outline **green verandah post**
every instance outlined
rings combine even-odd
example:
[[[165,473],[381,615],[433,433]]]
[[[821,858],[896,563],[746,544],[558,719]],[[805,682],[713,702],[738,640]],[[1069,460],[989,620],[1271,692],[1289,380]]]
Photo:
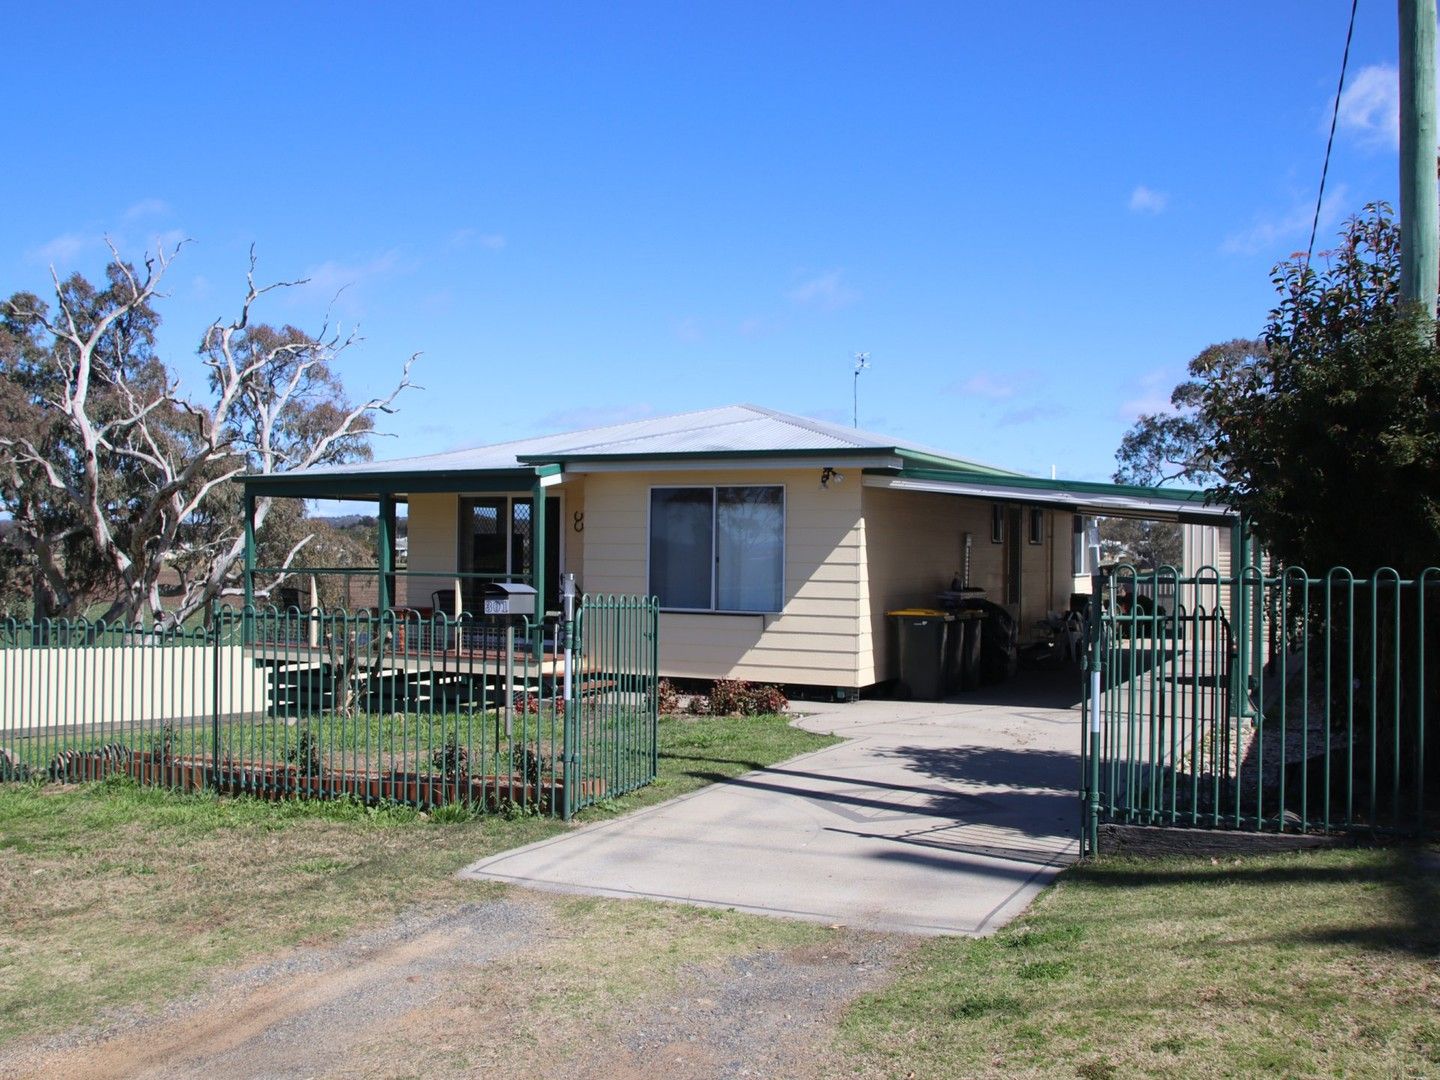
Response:
[[[545,583],[546,552],[545,548],[546,526],[546,496],[544,478],[537,472],[532,487],[531,534],[532,585],[535,591],[535,612],[533,650],[537,662],[543,660],[546,592]]]
[[[647,596],[645,600],[646,610],[647,630],[649,641],[649,682],[651,707],[649,716],[650,728],[649,733],[651,757],[650,779],[652,783],[658,776],[659,660],[658,620],[659,604],[658,596]]]
[[[380,497],[378,506],[376,543],[378,576],[377,603],[380,619],[393,606],[395,543],[396,504],[393,496],[387,494]]]
[[[244,598],[243,644],[253,644],[254,578],[257,562],[255,518],[255,497],[247,490],[244,495],[243,503],[244,517],[244,566],[243,577]]]
[[[222,693],[221,676],[222,653],[220,604],[216,600],[211,607],[209,629],[213,643],[211,680],[212,684],[212,728],[210,772],[213,780],[213,788],[218,795],[220,788],[221,730],[221,701]]]

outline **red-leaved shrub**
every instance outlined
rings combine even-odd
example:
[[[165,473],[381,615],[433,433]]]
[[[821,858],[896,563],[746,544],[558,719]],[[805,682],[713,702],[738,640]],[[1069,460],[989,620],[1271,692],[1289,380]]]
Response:
[[[714,715],[758,715],[784,712],[788,705],[788,700],[780,688],[772,685],[755,685],[743,680],[717,680],[712,686],[709,698],[709,712]]]

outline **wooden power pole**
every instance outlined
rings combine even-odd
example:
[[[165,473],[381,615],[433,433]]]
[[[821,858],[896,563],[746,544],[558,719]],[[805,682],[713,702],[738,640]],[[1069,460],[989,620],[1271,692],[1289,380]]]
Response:
[[[1437,223],[1437,138],[1435,84],[1436,0],[1399,0],[1400,196],[1401,236],[1401,290],[1403,298],[1422,304],[1433,317],[1440,283],[1440,227]]]

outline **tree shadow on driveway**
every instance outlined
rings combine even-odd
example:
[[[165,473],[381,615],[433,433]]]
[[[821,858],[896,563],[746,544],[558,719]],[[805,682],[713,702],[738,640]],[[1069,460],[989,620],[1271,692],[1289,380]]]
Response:
[[[942,858],[947,853],[1048,863],[1071,844],[1079,829],[1078,762],[1077,756],[1053,751],[978,747],[903,746],[877,751],[878,756],[901,763],[904,775],[915,781],[897,780],[892,769],[881,779],[861,769],[816,770],[774,765],[740,777],[706,776],[716,784],[802,798],[846,821],[828,828],[860,837],[882,839],[935,853],[911,852],[897,858]],[[879,827],[913,819],[916,827],[899,835]]]

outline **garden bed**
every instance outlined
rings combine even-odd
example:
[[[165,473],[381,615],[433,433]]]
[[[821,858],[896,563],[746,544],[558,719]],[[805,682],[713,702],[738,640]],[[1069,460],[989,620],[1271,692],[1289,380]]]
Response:
[[[126,774],[142,785],[162,786],[185,791],[213,790],[232,795],[244,794],[273,800],[287,798],[355,798],[370,804],[393,802],[429,808],[457,802],[497,810],[513,805],[536,807],[545,812],[562,804],[564,792],[564,775],[481,774],[320,768],[303,772],[294,764],[253,761],[222,760],[218,766],[208,757],[169,754],[159,751],[121,753],[112,748],[67,753],[54,769],[55,779],[73,782],[91,781]],[[580,780],[578,795],[583,799],[603,798],[607,787],[603,779]]]

